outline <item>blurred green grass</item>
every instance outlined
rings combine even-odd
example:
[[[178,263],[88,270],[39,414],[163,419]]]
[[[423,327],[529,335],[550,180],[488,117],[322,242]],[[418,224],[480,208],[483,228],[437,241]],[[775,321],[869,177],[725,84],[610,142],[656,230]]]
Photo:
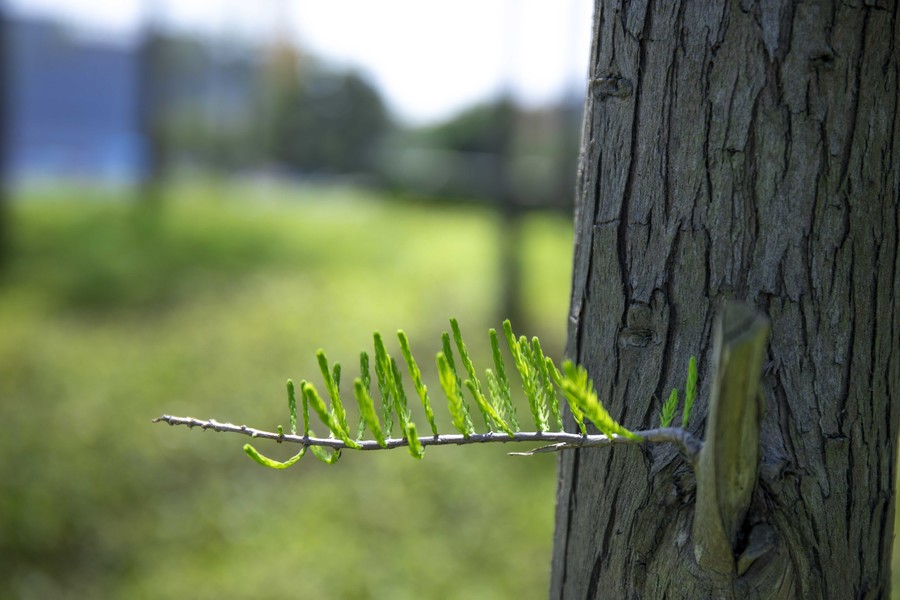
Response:
[[[422,365],[429,368],[449,316],[458,316],[477,364],[488,365],[486,328],[499,325],[497,235],[504,223],[486,208],[402,202],[350,188],[300,190],[260,185],[173,186],[159,211],[89,190],[34,194],[12,205],[14,258],[0,285],[0,591],[0,598],[261,598],[312,596],[330,598],[543,598],[547,594],[555,485],[554,457],[510,458],[503,448],[433,448],[418,462],[401,451],[346,456],[331,468],[307,457],[291,470],[275,472],[258,467],[241,452],[242,438],[149,424],[161,413],[206,417],[269,428],[286,421],[284,380],[318,376],[313,352],[320,346],[353,372],[359,350],[371,347],[371,332],[405,330]],[[559,358],[563,342],[571,260],[571,223],[564,217],[532,216],[522,224],[529,243],[522,257],[528,324],[521,333],[540,334],[549,353]],[[258,448],[279,458],[291,449],[260,443]],[[424,374],[433,390],[437,387],[431,368]]]

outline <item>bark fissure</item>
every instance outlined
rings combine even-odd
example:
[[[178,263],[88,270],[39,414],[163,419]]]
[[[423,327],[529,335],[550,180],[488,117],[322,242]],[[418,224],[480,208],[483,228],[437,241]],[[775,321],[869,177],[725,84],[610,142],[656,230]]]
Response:
[[[592,600],[596,597],[601,574],[606,558],[612,535],[612,529],[615,523],[616,502],[611,503],[611,511],[599,545],[599,551],[594,559],[594,563],[590,575],[590,584],[585,599]],[[613,496],[614,501],[618,498],[618,490],[616,490]]]
[[[862,62],[865,56],[865,40],[869,14],[868,10],[864,9],[865,13],[862,26],[859,31],[858,48],[854,54],[857,58],[856,63],[852,65],[853,69],[853,79],[852,100],[849,107],[850,115],[848,132],[845,136],[845,144],[841,158],[841,163],[839,179],[842,183],[847,184],[847,176],[853,143],[855,138],[858,117],[860,88],[862,73]]]
[[[562,579],[563,587],[565,587],[567,571],[568,540],[572,538],[572,519],[567,517],[575,513],[577,508],[576,501],[577,495],[573,494],[569,496],[568,508],[565,519],[566,541],[565,552],[563,555],[563,561],[558,569]],[[578,461],[580,450],[575,449],[572,453],[572,467],[570,471],[572,489],[578,489]],[[561,515],[557,514],[557,523]]]

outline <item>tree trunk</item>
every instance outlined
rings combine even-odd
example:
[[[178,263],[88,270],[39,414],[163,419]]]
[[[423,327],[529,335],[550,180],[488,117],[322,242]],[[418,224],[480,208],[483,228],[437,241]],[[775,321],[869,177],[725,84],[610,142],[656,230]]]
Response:
[[[714,316],[724,299],[746,300],[772,319],[762,387],[767,409],[762,422],[759,478],[733,554],[754,553],[750,530],[762,522],[775,534],[744,574],[715,574],[697,565],[691,537],[696,483],[693,471],[673,450],[661,447],[572,450],[561,455],[551,598],[886,598],[889,592],[900,377],[900,253],[898,247],[900,180],[900,14],[891,0],[843,2],[638,2],[598,0],[595,8],[590,93],[587,101],[576,211],[576,239],[568,354],[587,367],[611,415],[634,430],[657,425],[660,402],[673,386],[682,387],[690,355],[698,356],[701,387],[690,430],[701,437],[709,390]]]

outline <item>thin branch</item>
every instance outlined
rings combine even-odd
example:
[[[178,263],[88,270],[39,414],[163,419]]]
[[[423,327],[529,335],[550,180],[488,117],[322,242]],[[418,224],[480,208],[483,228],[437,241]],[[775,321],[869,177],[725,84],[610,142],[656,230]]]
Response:
[[[512,435],[496,432],[465,435],[457,434],[432,436],[418,438],[422,446],[464,445],[490,443],[548,442],[552,444],[526,452],[510,453],[516,455],[527,455],[578,448],[648,443],[670,443],[678,447],[690,464],[694,463],[703,443],[684,429],[671,427],[632,432],[638,439],[617,435],[584,435],[566,432],[518,432]],[[332,438],[319,438],[265,431],[246,426],[219,422],[212,419],[204,421],[190,417],[163,415],[152,421],[166,423],[172,426],[179,425],[209,429],[219,432],[242,434],[251,437],[300,444],[306,446],[321,446],[336,449],[348,448],[343,440]],[[378,450],[405,447],[409,445],[407,440],[402,438],[386,439],[384,448],[374,440],[358,440],[359,450]]]
[[[703,446],[703,442],[684,429],[676,427],[666,427],[632,432],[639,440],[617,435],[610,436],[602,435],[587,435],[573,434],[562,432],[542,435],[546,436],[567,435],[566,441],[539,447],[525,452],[511,452],[510,455],[523,456],[530,456],[535,454],[590,447],[607,447],[615,445],[654,443],[669,443],[675,445],[693,467],[697,457]],[[544,437],[527,440],[548,439]],[[569,436],[577,439],[569,440]]]

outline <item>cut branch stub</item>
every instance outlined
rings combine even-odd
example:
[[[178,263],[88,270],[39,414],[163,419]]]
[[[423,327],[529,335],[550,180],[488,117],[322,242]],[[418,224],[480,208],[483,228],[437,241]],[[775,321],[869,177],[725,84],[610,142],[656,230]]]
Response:
[[[724,307],[716,326],[714,376],[711,390],[704,444],[696,467],[697,493],[693,530],[694,552],[698,563],[704,568],[723,574],[735,572],[734,548],[748,509],[757,478],[760,452],[759,436],[763,405],[760,393],[760,382],[764,356],[770,329],[769,319],[743,303],[730,303]]]

